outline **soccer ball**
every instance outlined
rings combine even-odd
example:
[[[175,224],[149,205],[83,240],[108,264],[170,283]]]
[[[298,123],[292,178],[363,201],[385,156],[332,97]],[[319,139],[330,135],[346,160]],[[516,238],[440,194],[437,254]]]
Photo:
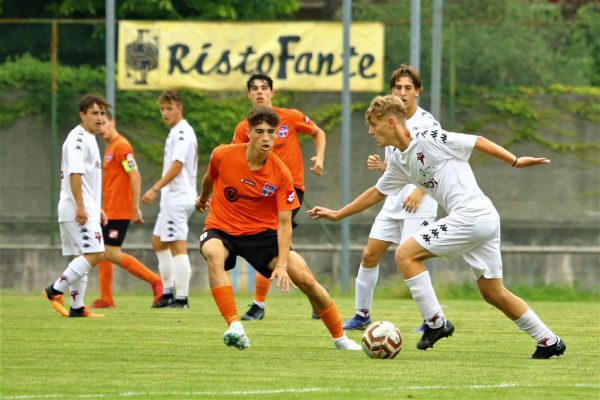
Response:
[[[363,334],[361,342],[363,351],[371,358],[384,359],[392,359],[398,355],[402,347],[403,341],[402,335],[399,329],[392,323],[388,321],[376,321],[367,327]]]

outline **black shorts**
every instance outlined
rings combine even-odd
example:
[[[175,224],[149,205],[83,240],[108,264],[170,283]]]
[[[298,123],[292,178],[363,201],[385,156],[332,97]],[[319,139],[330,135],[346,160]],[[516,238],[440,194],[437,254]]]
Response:
[[[107,224],[102,226],[103,236],[105,245],[121,247],[126,235],[130,221],[128,220],[108,220]]]
[[[292,211],[292,228],[294,228],[298,226],[298,225],[295,221],[295,216],[297,215],[301,208],[303,200],[304,195],[304,191],[301,190],[297,188],[294,188],[299,202],[300,206]]]
[[[273,230],[267,230],[254,235],[236,236],[230,235],[220,230],[210,229],[202,233],[200,240],[200,251],[204,243],[210,239],[219,239],[230,253],[228,258],[225,261],[225,271],[233,269],[236,265],[236,256],[241,256],[258,272],[265,277],[270,278],[271,272],[267,265],[278,255],[278,248],[277,231]]]

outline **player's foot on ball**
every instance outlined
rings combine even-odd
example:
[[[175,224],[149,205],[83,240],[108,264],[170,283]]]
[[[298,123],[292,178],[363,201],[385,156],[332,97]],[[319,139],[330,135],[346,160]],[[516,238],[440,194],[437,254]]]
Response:
[[[91,308],[114,308],[115,306],[114,302],[108,302],[101,298],[99,298],[95,300],[94,301],[90,307]]]
[[[343,337],[336,339],[332,339],[333,342],[337,350],[348,350],[353,351],[362,350],[362,347],[357,343],[353,340],[344,335]]]
[[[250,340],[246,335],[243,326],[238,322],[233,322],[230,326],[225,332],[223,338],[224,343],[228,346],[234,347],[241,351],[245,349],[250,347]]]
[[[449,320],[445,320],[443,326],[439,328],[435,329],[432,328],[427,325],[423,334],[421,338],[417,344],[417,348],[421,350],[425,350],[430,347],[433,348],[433,345],[439,340],[446,337],[452,336],[454,329],[454,325]]]
[[[552,345],[548,346],[537,346],[535,351],[530,358],[535,359],[546,359],[550,358],[554,356],[560,356],[564,353],[566,349],[566,345],[561,338],[556,338],[558,339],[556,343]]]
[[[77,317],[94,318],[98,318],[105,317],[105,315],[103,314],[94,313],[91,311],[85,306],[82,307],[77,309],[71,308],[70,309],[68,317]]]
[[[254,303],[253,303],[248,310],[241,318],[241,320],[261,320],[264,318],[265,312],[264,308],[261,307]]]
[[[54,289],[52,285],[49,286],[42,291],[42,295],[50,302],[53,309],[57,312],[64,317],[68,317],[69,313],[64,306],[64,298],[62,293],[58,292]]]
[[[173,308],[188,309],[189,307],[188,301],[186,297],[185,299],[176,299],[168,305],[165,307],[169,308]]]
[[[154,297],[152,305],[156,305],[160,300],[163,294],[163,285],[162,280],[159,279],[151,284],[154,296]]]
[[[174,297],[172,293],[168,294],[163,294],[156,304],[152,304],[152,308],[163,308],[168,306],[174,302],[175,301]]]
[[[371,323],[371,319],[369,315],[365,317],[355,314],[355,316],[351,319],[343,323],[343,329],[346,330],[363,330],[367,328]]]

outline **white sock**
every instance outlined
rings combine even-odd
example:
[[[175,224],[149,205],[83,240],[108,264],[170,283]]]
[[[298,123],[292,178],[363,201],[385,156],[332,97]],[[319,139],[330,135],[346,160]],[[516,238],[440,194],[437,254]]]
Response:
[[[173,258],[173,266],[176,296],[176,299],[184,299],[188,298],[191,275],[191,266],[188,254],[179,254]]]
[[[255,300],[252,302],[262,309],[266,308],[265,307],[265,303],[261,301],[257,301]]]
[[[173,277],[174,265],[173,258],[171,253],[169,249],[156,252],[158,260],[158,266],[161,277],[163,284],[163,293],[173,293]]]
[[[84,306],[84,299],[87,286],[87,280],[88,282],[87,274],[75,282],[69,285],[70,294],[71,298],[71,302],[70,307],[74,309],[78,309]]]
[[[428,271],[422,273],[405,281],[410,290],[412,297],[415,300],[423,318],[428,325],[430,327],[434,329],[442,326],[444,322],[445,318],[444,314],[435,294]]]
[[[82,254],[71,261],[61,276],[57,279],[53,285],[54,289],[64,293],[69,286],[75,283],[75,282],[88,274],[91,266]]]
[[[240,330],[245,333],[244,327],[243,326],[241,322],[242,321],[233,321],[229,326],[230,329]]]
[[[355,308],[357,313],[365,317],[369,314],[372,305],[372,301],[375,287],[377,283],[379,272],[379,264],[371,268],[365,268],[361,262],[355,283]]]
[[[527,332],[535,339],[540,346],[550,346],[556,343],[558,340],[557,336],[551,331],[531,309],[528,309],[520,318],[514,321],[520,330]]]

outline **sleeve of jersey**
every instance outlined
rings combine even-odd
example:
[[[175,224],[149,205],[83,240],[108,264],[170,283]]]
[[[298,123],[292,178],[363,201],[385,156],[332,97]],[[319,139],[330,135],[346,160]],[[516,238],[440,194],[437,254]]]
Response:
[[[86,149],[86,145],[85,141],[79,136],[74,140],[70,140],[67,146],[67,152],[68,150],[67,159],[68,161],[66,175],[74,174],[85,174],[85,164],[84,162]]]
[[[248,126],[242,121],[236,126],[233,137],[232,144],[246,143],[249,142],[248,130]]]
[[[386,170],[382,176],[380,177],[375,186],[378,191],[387,196],[393,196],[400,192],[406,184],[410,183],[406,176],[399,167],[399,162],[393,155],[388,162]]]
[[[126,172],[129,172],[133,170],[137,170],[137,164],[131,147],[125,144],[119,144],[114,151],[113,156],[121,165]]]
[[[212,153],[210,159],[208,167],[208,176],[210,177],[211,181],[214,181],[218,175],[219,168],[220,164],[221,156],[222,150],[221,152],[222,147],[220,146],[216,148],[215,148]]]
[[[470,158],[473,149],[477,140],[477,136],[473,135],[451,132],[445,132],[441,132],[446,135],[442,146],[444,149],[444,151],[452,157],[462,160],[466,161]]]
[[[307,116],[301,112],[294,109],[289,110],[289,111],[292,118],[296,127],[297,131],[301,132],[305,134],[312,134],[315,128],[314,122]]]
[[[195,148],[189,137],[190,134],[193,135],[193,133],[178,133],[174,140],[172,156],[171,162],[178,161],[185,163],[188,153],[190,148]]]
[[[293,186],[293,182],[291,174],[288,169],[288,171],[282,171],[281,176],[279,188],[277,191],[277,202],[279,211],[286,211],[293,210],[301,206],[297,197],[296,192]]]

